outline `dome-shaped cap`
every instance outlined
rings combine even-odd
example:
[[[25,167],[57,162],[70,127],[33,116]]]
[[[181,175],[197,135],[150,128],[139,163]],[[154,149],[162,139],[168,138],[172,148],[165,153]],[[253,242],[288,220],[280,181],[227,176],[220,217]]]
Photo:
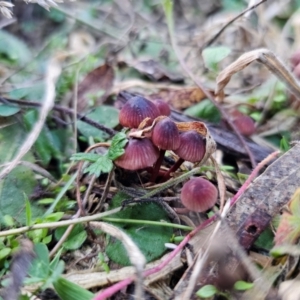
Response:
[[[180,144],[178,149],[174,151],[179,157],[187,161],[192,162],[197,162],[201,161],[205,154],[206,148],[205,140],[204,140],[202,136],[194,130],[190,130],[192,131],[187,131],[180,134]]]
[[[144,98],[140,96],[136,96],[131,98],[131,99],[127,101],[121,110],[119,116],[119,121],[122,126],[132,128],[138,128],[139,124],[146,118],[148,117],[152,119],[153,120],[160,115],[158,109],[155,105],[155,104],[145,98]]]
[[[180,143],[180,137],[179,132],[175,123],[169,118],[167,117],[157,122],[154,127],[152,133],[152,140],[155,145],[159,148],[165,150],[175,150],[179,147]]]
[[[207,180],[200,177],[196,177],[191,179],[184,184],[181,193],[181,201],[183,205],[187,208],[192,211],[199,212],[203,212],[213,207],[217,201],[218,194],[218,190],[212,183]]]
[[[114,161],[116,165],[122,168],[129,170],[137,170],[142,169],[148,167],[152,167],[158,158],[159,156],[159,152],[158,148],[154,146],[152,142],[148,138],[142,139],[135,139],[130,139],[125,148],[125,153]]]

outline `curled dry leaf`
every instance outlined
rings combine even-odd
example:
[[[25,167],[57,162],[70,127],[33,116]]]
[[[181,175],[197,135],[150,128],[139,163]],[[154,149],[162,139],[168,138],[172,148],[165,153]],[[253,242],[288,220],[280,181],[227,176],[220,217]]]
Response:
[[[257,61],[263,64],[280,80],[284,82],[292,93],[300,100],[300,87],[292,73],[288,70],[284,64],[274,53],[267,49],[258,49],[243,54],[235,61],[224,69],[218,76],[216,80],[217,82],[217,86],[215,91],[216,97],[218,101],[222,102],[224,98],[224,89],[234,74],[242,70],[246,67],[252,62]]]

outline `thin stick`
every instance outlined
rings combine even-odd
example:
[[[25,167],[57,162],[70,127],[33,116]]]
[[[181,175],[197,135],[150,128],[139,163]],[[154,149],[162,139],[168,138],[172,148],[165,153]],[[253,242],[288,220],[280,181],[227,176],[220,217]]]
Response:
[[[26,226],[14,229],[7,230],[3,231],[0,232],[0,237],[4,237],[10,235],[16,235],[29,231],[37,229],[53,228],[69,226],[69,225],[83,223],[98,220],[102,218],[116,213],[122,210],[122,207],[117,207],[117,208],[101,213],[93,215],[94,216],[87,216],[69,220],[54,222],[47,223],[37,224],[30,226]]]
[[[268,0],[262,0],[256,4],[253,5],[249,7],[233,18],[221,28],[217,34],[216,34],[208,41],[201,47],[201,50],[209,46],[215,42],[225,30],[228,27],[238,19],[245,14],[250,11],[254,9],[263,3],[267,1]]]
[[[8,105],[11,104],[12,106],[16,106],[27,107],[37,108],[42,106],[42,103],[31,101],[20,100],[10,99],[2,97],[0,97],[0,102]],[[94,121],[82,114],[78,113],[76,113],[78,119],[104,132],[105,132],[111,136],[116,134],[118,132],[114,130]],[[75,115],[74,114],[74,110],[60,105],[54,105],[52,109],[55,111],[62,112],[71,116]]]
[[[39,117],[34,127],[19,150],[19,151],[15,157],[6,168],[4,168],[0,174],[0,180],[10,173],[17,165],[24,155],[29,151],[41,132],[47,116],[51,109],[52,109],[56,93],[55,88],[55,84],[58,77],[60,75],[61,69],[58,58],[53,58],[48,64],[48,68],[45,80],[46,89]]]

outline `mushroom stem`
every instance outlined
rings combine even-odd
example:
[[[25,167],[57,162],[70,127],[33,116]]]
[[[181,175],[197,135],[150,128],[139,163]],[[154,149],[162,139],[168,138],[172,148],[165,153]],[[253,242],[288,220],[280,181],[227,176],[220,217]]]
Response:
[[[160,151],[159,158],[157,160],[153,169],[152,175],[150,179],[150,182],[155,182],[156,179],[159,173],[160,168],[163,161],[163,160],[166,150],[161,149]]]
[[[164,182],[168,180],[171,177],[170,174],[176,171],[181,165],[184,161],[184,159],[180,158],[175,162],[175,163],[165,174],[162,178],[160,182]]]

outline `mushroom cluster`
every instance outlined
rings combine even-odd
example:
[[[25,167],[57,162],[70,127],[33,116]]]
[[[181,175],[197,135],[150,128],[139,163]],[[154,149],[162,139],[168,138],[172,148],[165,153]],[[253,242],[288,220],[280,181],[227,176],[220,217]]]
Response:
[[[179,156],[178,161],[168,170],[164,176],[164,180],[169,179],[171,173],[176,171],[184,161],[194,162],[198,162],[202,160],[205,154],[205,139],[195,130],[180,132],[175,122],[168,117],[170,113],[170,108],[168,104],[163,101],[158,99],[153,102],[141,96],[135,96],[128,100],[121,110],[119,116],[119,121],[122,126],[133,130],[137,130],[141,124],[146,122],[147,125],[151,124],[150,134],[138,137],[129,137],[129,141],[125,149],[125,153],[116,160],[115,164],[120,167],[129,170],[138,170],[153,167],[151,181],[155,182],[160,170],[161,165],[166,151],[172,151]]]
[[[181,123],[176,123],[169,118],[170,112],[170,108],[168,104],[159,99],[152,101],[140,96],[132,96],[122,108],[119,115],[119,121],[122,126],[130,129],[129,140],[125,148],[125,153],[114,162],[117,166],[127,170],[138,170],[145,169],[152,172],[150,182],[156,182],[160,175],[160,182],[167,181],[185,160],[192,163],[201,162],[205,156],[206,150],[206,140],[195,128],[182,129]],[[213,207],[217,200],[218,192],[214,185],[203,178],[198,177],[190,180],[184,184],[181,194],[182,204],[190,210],[198,212],[203,212]],[[179,158],[172,167],[165,172],[161,171],[161,167],[166,151],[173,151]]]

